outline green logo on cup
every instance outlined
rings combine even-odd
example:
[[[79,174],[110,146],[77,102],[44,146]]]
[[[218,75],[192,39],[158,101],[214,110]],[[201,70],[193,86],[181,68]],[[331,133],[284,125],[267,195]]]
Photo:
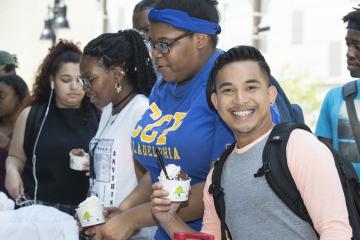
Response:
[[[91,214],[89,213],[91,212],[85,211],[83,215],[83,219],[87,221],[91,220],[89,219],[92,218]]]
[[[175,193],[176,195],[177,193],[178,197],[181,197],[181,194],[185,192],[184,191],[181,185],[180,185],[176,188]]]

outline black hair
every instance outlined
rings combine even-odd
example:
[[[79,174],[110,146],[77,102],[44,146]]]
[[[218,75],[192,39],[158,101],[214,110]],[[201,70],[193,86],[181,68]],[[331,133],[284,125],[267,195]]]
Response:
[[[218,3],[216,0],[157,0],[154,7],[155,8],[160,10],[165,9],[173,9],[183,11],[189,14],[190,16],[205,20],[219,24],[220,19],[220,15],[216,7]],[[218,35],[209,35],[211,40],[212,46],[215,48],[218,42]]]
[[[68,51],[61,54],[55,59],[50,68],[50,74],[54,76],[56,76],[55,75],[64,63],[73,63],[77,64],[80,63],[81,55],[80,53]]]
[[[268,86],[272,85],[271,84],[271,73],[270,68],[267,63],[264,57],[258,49],[251,46],[241,45],[232,48],[220,55],[216,61],[210,73],[206,88],[206,93],[208,104],[211,109],[215,109],[211,101],[211,94],[216,91],[215,85],[216,83],[216,78],[219,71],[226,65],[234,62],[241,61],[245,61],[249,60],[257,62],[261,70],[264,74],[266,78]]]
[[[128,30],[120,31],[117,33],[106,33],[99,36],[88,43],[84,49],[83,55],[98,58],[103,66],[108,69],[113,66],[119,65],[124,69],[129,83],[134,87],[136,92],[148,96],[156,80],[156,75],[146,46],[141,36],[137,30],[130,29]]]
[[[20,102],[22,102],[28,97],[29,91],[28,87],[24,80],[19,76],[15,74],[7,74],[0,76],[0,82],[1,82],[11,87],[19,98]]]
[[[343,19],[344,23],[346,23],[350,21],[357,22],[355,23],[360,24],[360,8],[353,7],[354,11],[349,12],[349,13],[342,18],[342,21]],[[359,4],[358,6],[360,6]]]
[[[13,64],[8,64],[6,65],[5,65],[4,69],[5,73],[16,73],[16,70],[15,70],[17,66]]]
[[[143,11],[154,7],[155,3],[155,0],[143,0],[139,2],[135,5],[133,12],[134,13],[142,12]]]

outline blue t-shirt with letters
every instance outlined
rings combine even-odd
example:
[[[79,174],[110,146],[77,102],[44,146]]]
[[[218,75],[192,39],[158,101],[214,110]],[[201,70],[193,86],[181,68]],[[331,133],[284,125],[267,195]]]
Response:
[[[164,158],[166,164],[176,164],[190,176],[192,185],[201,182],[205,181],[210,168],[211,160],[216,160],[225,149],[227,144],[231,144],[234,140],[233,134],[230,130],[220,118],[216,112],[210,109],[207,103],[205,92],[205,88],[211,68],[221,51],[217,50],[198,74],[192,79],[184,85],[178,85],[174,83],[167,82],[162,79],[158,80],[151,93],[149,99],[150,106],[136,126],[133,133],[132,142],[133,151],[137,160],[144,166],[151,176],[152,182],[157,182],[161,169],[159,162],[156,156],[155,149],[159,148]],[[160,226],[155,236],[156,240],[170,239]],[[201,228],[202,222],[200,219],[187,224],[198,232]]]
[[[351,128],[348,116],[345,102],[343,98],[342,87],[337,87],[330,90],[326,95],[323,103],[321,109],[315,132],[315,135],[321,137],[325,138],[332,139],[332,144],[335,149],[338,150],[342,157],[352,162],[358,176],[360,176],[360,157],[354,137]],[[359,92],[354,101],[355,107],[359,119],[360,117],[360,94]],[[357,81],[358,89],[360,89],[360,81]]]

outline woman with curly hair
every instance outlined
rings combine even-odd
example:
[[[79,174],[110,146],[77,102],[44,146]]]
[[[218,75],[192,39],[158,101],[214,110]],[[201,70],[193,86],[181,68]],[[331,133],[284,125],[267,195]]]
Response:
[[[69,151],[74,148],[87,149],[90,139],[96,132],[98,125],[94,107],[90,103],[77,79],[79,75],[79,63],[82,52],[74,43],[62,40],[56,45],[52,47],[40,66],[35,81],[31,98],[31,106],[23,110],[16,121],[13,138],[9,150],[9,155],[6,161],[6,187],[10,195],[15,199],[26,196],[36,203],[55,207],[62,211],[73,215],[78,204],[86,198],[89,185],[88,177],[81,171],[69,169]]]

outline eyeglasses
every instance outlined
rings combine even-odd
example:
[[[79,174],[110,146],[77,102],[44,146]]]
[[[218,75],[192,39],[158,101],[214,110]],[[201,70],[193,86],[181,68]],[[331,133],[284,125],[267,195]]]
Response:
[[[82,87],[85,88],[91,88],[91,81],[97,77],[97,76],[90,77],[83,75],[79,75],[77,78],[77,79]]]
[[[170,51],[170,46],[174,44],[177,41],[192,34],[192,32],[185,32],[179,36],[167,42],[158,42],[154,43],[150,41],[148,41],[148,44],[152,47],[153,51],[155,49],[159,51],[160,53],[165,54],[169,53]]]

